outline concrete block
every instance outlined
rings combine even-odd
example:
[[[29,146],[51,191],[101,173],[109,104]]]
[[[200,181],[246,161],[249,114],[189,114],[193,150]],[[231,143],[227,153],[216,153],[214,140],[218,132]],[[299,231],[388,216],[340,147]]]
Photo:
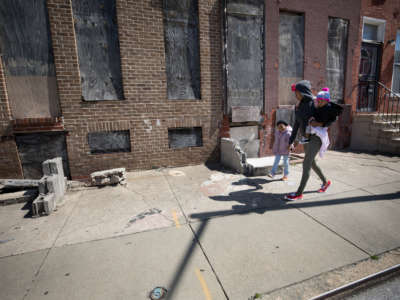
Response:
[[[43,162],[42,166],[43,170],[43,174],[46,176],[56,175],[60,178],[57,180],[59,180],[58,184],[60,184],[61,189],[65,191],[66,189],[66,183],[64,177],[64,173],[63,169],[62,158],[61,157],[57,157],[57,158],[47,160]]]
[[[49,193],[45,195],[40,195],[33,201],[32,206],[32,214],[34,217],[38,217],[44,215],[50,215],[52,211],[56,208],[55,194],[51,193]]]
[[[259,149],[258,130],[258,126],[247,126],[243,127],[236,127],[230,128],[230,135],[232,139],[236,140],[239,144],[240,148],[246,153],[247,157],[258,157]]]
[[[259,157],[260,140],[258,139],[256,140],[254,140],[250,141],[242,147],[241,147],[242,149],[246,154],[248,158],[255,158]]]
[[[120,183],[125,179],[126,179],[126,174],[125,168],[115,168],[117,169],[113,169],[95,172],[91,174],[91,179],[92,185],[114,185]],[[126,182],[125,182],[121,184],[126,184]]]
[[[268,174],[271,171],[275,157],[273,156],[267,156],[269,157],[251,158],[247,159],[247,174],[245,175],[252,176],[264,176]],[[278,167],[277,173],[281,173],[283,170],[281,166],[283,165],[283,160],[281,160],[279,164],[279,169]]]
[[[245,152],[242,151],[237,141],[233,139],[225,138],[221,138],[221,162],[224,166],[234,170],[239,173],[243,173],[246,169],[246,160],[247,158]]]
[[[52,193],[54,194],[55,202],[56,204],[60,204],[62,201],[64,194],[65,194],[64,179],[57,175],[54,175],[46,177],[46,185],[48,193]]]
[[[39,184],[38,188],[39,194],[42,194],[43,195],[48,193],[46,182],[46,177],[42,177],[40,181],[39,180]]]

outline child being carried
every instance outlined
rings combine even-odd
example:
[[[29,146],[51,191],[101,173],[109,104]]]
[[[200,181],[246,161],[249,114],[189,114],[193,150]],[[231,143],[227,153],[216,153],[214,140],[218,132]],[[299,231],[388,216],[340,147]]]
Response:
[[[337,118],[342,112],[343,108],[340,106],[330,101],[330,97],[329,88],[325,87],[317,95],[316,102],[317,100],[317,105],[314,116],[309,119],[309,124],[306,129],[307,138],[309,138],[310,134],[314,134],[318,136],[322,141],[322,145],[319,153],[321,158],[327,149],[330,143],[329,138],[328,132],[328,128]],[[308,141],[306,139],[303,143]]]

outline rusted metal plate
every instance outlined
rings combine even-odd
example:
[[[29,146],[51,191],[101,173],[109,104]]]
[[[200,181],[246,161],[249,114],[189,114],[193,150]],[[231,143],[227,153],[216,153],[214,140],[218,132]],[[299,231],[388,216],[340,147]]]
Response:
[[[326,76],[327,78],[327,85],[330,89],[331,101],[338,102],[344,102],[345,71],[346,67],[347,50],[348,32],[348,27],[349,21],[342,19],[329,17],[328,33],[327,56]]]
[[[258,106],[232,106],[232,122],[245,122],[254,121],[258,122],[260,119],[260,109],[262,109]]]
[[[225,53],[227,97],[227,110],[229,114],[233,114],[232,107],[258,107],[259,112],[263,109],[264,89],[264,1],[260,0],[245,1],[243,0],[227,0],[226,20],[225,27]],[[241,114],[240,121],[254,121],[252,112],[246,114]],[[248,120],[243,118],[249,116]]]
[[[200,99],[200,66],[199,43],[199,35],[198,4],[198,0],[163,0],[164,20],[164,31],[166,59],[167,89],[168,99]]]
[[[114,100],[123,99],[123,94],[118,29],[116,11],[115,0],[72,0],[73,13],[74,17],[74,24],[77,43],[80,73],[81,77],[82,95],[83,100],[89,101],[94,100]]]

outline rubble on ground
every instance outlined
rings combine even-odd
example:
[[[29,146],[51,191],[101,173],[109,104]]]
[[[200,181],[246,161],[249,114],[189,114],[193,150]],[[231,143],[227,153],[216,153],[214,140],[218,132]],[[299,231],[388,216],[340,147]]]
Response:
[[[90,174],[91,180],[91,184],[95,186],[115,185],[119,184],[124,186],[127,184],[126,179],[126,169],[124,168],[115,168],[117,169],[113,169],[95,172]]]

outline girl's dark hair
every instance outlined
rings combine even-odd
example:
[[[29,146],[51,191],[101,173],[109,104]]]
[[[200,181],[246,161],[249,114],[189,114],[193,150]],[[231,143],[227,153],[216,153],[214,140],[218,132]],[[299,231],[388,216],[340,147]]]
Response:
[[[279,120],[276,125],[276,126],[280,126],[278,125],[282,124],[286,126],[288,126],[288,123],[282,120]]]

